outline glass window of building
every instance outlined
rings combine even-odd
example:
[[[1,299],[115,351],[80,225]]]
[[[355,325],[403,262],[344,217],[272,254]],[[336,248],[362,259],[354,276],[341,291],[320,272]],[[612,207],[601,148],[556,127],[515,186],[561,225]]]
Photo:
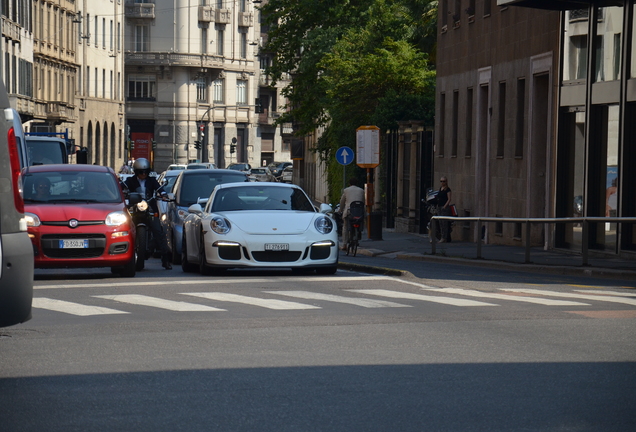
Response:
[[[237,105],[246,105],[247,103],[247,81],[245,80],[237,80],[237,88],[236,95]]]
[[[595,57],[594,66],[594,82],[613,81],[620,79],[623,18],[623,7],[616,6],[614,7],[608,7],[598,8],[598,14],[596,22],[596,35],[594,39],[594,53]]]
[[[135,25],[134,42],[134,50],[140,52],[149,51],[149,26],[145,25]]]

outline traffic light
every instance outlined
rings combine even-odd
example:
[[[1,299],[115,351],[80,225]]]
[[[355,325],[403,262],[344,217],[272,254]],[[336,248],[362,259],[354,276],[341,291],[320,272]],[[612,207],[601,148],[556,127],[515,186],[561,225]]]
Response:
[[[195,140],[194,143],[195,147],[197,150],[201,149],[201,141],[197,140]]]
[[[262,104],[260,98],[256,98],[255,101],[255,113],[259,114],[264,112]]]
[[[129,147],[132,151],[134,148],[134,144],[135,144],[134,140],[129,140],[130,145],[129,146]]]
[[[156,149],[157,145],[155,140],[153,138],[152,140],[152,149]]]
[[[236,151],[236,146],[235,144],[231,144],[230,147],[230,153],[235,153]]]

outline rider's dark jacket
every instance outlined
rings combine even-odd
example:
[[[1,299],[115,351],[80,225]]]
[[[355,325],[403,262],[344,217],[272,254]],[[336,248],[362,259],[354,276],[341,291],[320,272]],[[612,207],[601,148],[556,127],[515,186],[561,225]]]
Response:
[[[143,199],[150,199],[158,190],[160,194],[163,192],[163,188],[158,182],[155,177],[148,176],[145,181],[145,189],[146,195]],[[136,192],[141,186],[137,176],[131,176],[124,181],[125,186],[127,187],[130,192]],[[158,213],[158,206],[156,200],[150,200],[149,203],[154,213]]]

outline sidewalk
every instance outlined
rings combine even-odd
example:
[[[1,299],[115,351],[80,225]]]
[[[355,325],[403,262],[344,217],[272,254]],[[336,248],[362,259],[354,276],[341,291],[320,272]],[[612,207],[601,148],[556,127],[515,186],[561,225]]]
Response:
[[[531,248],[530,263],[525,263],[525,245],[513,246],[487,245],[482,244],[481,259],[477,259],[477,243],[467,242],[437,243],[436,254],[432,256],[432,249],[427,235],[408,233],[397,233],[391,229],[382,229],[382,240],[369,240],[365,231],[358,251],[358,255],[416,261],[448,262],[485,267],[504,268],[509,270],[532,271],[547,273],[616,278],[621,279],[636,280],[636,260],[621,259],[614,255],[590,256],[588,260],[588,266],[582,266],[582,255],[566,251],[543,250],[542,248]],[[346,256],[344,251],[340,253],[341,261],[352,262],[355,258]],[[396,270],[400,267],[396,260]]]

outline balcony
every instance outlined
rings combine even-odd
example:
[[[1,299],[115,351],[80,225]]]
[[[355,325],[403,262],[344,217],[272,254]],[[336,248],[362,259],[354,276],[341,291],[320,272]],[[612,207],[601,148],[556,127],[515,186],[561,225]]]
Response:
[[[2,26],[1,30],[3,35],[7,38],[15,41],[20,42],[21,38],[21,28],[15,23],[8,20],[3,15],[1,20]]]
[[[215,22],[219,24],[229,24],[231,21],[231,11],[228,9],[216,9],[216,11]]]
[[[134,3],[132,4],[125,4],[125,14],[126,18],[137,19],[155,19],[155,3]]]
[[[46,115],[47,121],[52,123],[59,124],[65,122],[74,122],[76,119],[74,114],[75,112],[74,107],[70,106],[65,102],[46,102]]]
[[[253,13],[249,12],[238,12],[238,26],[245,27],[252,27],[254,24],[254,18]]]
[[[126,65],[135,66],[175,66],[192,67],[215,68],[223,68],[223,57],[204,54],[172,53],[160,52],[126,52],[125,57]]]
[[[215,20],[215,9],[211,6],[199,6],[198,9],[198,21],[200,22],[204,22],[208,23],[216,21]]]

